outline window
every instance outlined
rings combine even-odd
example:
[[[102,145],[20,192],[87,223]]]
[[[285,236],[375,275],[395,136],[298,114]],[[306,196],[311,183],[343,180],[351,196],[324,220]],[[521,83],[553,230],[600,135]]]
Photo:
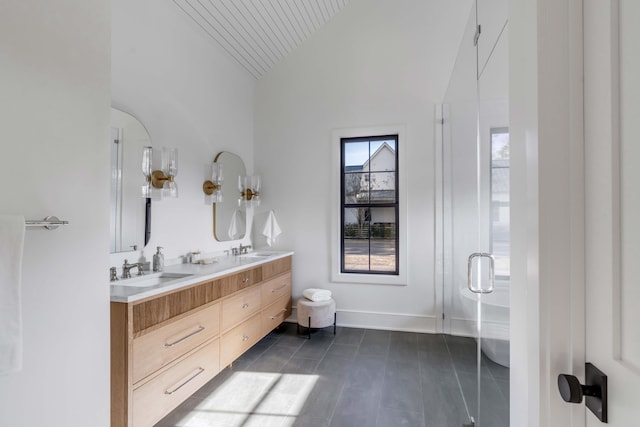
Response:
[[[508,128],[492,128],[491,134],[491,251],[495,258],[495,274],[497,278],[508,279],[510,275],[510,228],[509,169],[510,165],[509,144],[509,137]]]
[[[398,149],[398,135],[341,138],[341,194],[340,273],[399,275],[399,240],[398,236],[399,214],[398,168],[399,164]]]

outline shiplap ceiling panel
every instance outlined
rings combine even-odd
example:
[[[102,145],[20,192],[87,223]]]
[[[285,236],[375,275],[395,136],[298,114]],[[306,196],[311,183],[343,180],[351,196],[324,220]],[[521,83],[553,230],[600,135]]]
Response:
[[[258,79],[291,52],[303,43],[311,34],[319,29],[348,4],[349,0],[173,0],[175,4],[224,49],[253,76]]]

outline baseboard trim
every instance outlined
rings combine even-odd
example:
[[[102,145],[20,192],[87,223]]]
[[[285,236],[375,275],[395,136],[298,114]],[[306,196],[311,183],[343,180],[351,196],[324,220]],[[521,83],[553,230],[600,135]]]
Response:
[[[457,318],[451,318],[451,334],[458,336],[477,337],[476,328],[476,322],[472,320]],[[504,340],[509,340],[509,325],[506,323],[484,321],[483,326],[484,330],[483,337]]]
[[[399,313],[393,313],[351,310],[343,310],[337,309],[337,326],[383,330],[389,330],[407,332],[432,333],[436,333],[437,329],[437,321],[436,316],[430,316]],[[293,323],[297,323],[296,307],[293,307],[291,315],[284,321]]]

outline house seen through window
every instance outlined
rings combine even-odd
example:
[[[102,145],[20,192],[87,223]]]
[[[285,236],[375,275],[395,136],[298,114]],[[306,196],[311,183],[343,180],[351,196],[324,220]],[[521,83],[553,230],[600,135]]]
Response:
[[[398,220],[399,216],[398,187],[398,135],[350,138],[341,138],[341,272],[346,273],[399,275],[399,263]]]

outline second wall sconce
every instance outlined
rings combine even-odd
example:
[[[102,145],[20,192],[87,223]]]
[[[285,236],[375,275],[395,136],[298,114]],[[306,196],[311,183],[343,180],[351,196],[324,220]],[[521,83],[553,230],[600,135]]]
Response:
[[[162,149],[162,169],[153,170],[153,147],[144,147],[142,154],[142,171],[146,181],[142,188],[142,197],[149,198],[156,194],[153,189],[161,190],[161,197],[170,197],[174,198],[178,197],[178,191],[177,184],[174,179],[177,174],[178,166],[177,168],[178,156],[177,149]]]
[[[212,171],[211,180],[208,180],[203,183],[203,191],[207,197],[208,203],[219,203],[223,201],[223,197],[222,184],[224,179],[223,174],[223,168],[221,163],[215,163],[214,161]]]
[[[238,187],[241,196],[238,200],[238,205],[241,207],[257,207],[260,203],[260,196],[261,180],[260,176],[238,176]]]

